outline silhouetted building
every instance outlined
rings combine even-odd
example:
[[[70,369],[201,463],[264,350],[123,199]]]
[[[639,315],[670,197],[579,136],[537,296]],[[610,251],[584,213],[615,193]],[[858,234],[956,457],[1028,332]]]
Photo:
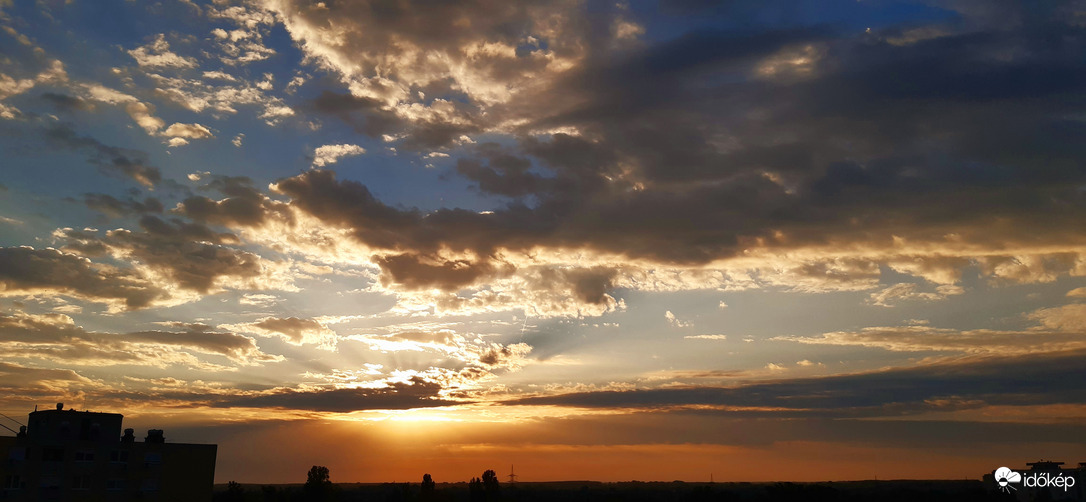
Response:
[[[7,455],[0,469],[2,481],[0,500],[40,500],[87,501],[112,500],[211,501],[217,445],[168,443],[162,430],[151,429],[143,442],[137,442],[133,429],[125,429],[122,437],[122,414],[66,410],[59,403],[55,410],[35,411],[29,414],[29,423],[14,437],[0,437],[0,454]]]

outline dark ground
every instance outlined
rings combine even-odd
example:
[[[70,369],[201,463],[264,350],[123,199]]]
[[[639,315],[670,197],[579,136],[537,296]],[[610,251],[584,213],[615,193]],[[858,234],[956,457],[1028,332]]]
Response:
[[[628,482],[608,483],[583,481],[501,484],[497,493],[471,492],[468,483],[438,483],[433,493],[422,493],[420,483],[336,484],[326,493],[307,492],[301,484],[283,485],[266,485],[246,484],[234,486],[215,485],[215,502],[310,501],[445,502],[626,501],[642,502],[729,501],[742,502],[783,501],[841,501],[915,502],[928,501],[1014,501],[1014,497],[991,490],[980,480],[899,480],[895,481],[869,481],[802,483],[736,483]]]

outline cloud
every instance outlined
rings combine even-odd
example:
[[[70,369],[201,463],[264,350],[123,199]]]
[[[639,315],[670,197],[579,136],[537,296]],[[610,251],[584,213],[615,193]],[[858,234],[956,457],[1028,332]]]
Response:
[[[261,294],[244,294],[239,301],[240,304],[245,305],[261,307],[267,307],[273,305],[281,299],[275,295]]]
[[[306,390],[280,389],[220,400],[212,403],[213,407],[231,407],[291,409],[333,412],[348,412],[364,410],[390,409],[394,410],[455,405],[463,402],[443,399],[437,396],[441,388],[439,384],[418,379],[407,382],[391,384],[383,388],[349,388]]]
[[[64,229],[57,232],[57,236],[67,241],[66,249],[97,255],[107,255],[131,264],[147,279],[175,286],[174,294],[187,292],[204,295],[220,291],[224,288],[247,289],[295,289],[281,269],[286,264],[266,260],[254,253],[231,247],[240,242],[234,234],[217,232],[204,225],[176,220],[165,220],[156,215],[146,214],[139,219],[140,230],[136,231],[120,228],[105,233]]]
[[[1082,333],[1086,334],[1086,304],[1072,304],[1059,307],[1045,308],[1039,309],[1027,315],[1027,318],[1038,321],[1041,327],[1048,330],[1053,330],[1074,333]]]
[[[129,102],[125,107],[126,111],[138,125],[151,135],[157,134],[160,129],[165,126],[165,122],[154,115],[154,107],[145,103],[137,101]]]
[[[559,71],[580,57],[588,29],[574,5],[562,2],[515,6],[485,0],[438,8],[405,5],[392,11],[362,4],[314,6],[292,1],[270,1],[263,4],[285,23],[287,30],[308,56],[340,75],[355,96],[377,99],[392,104],[409,97],[409,90],[416,86],[435,93],[445,90],[455,90],[480,103],[491,104],[507,100],[521,87],[526,87],[533,77],[542,79],[550,72]],[[548,46],[527,48],[530,37],[546,39]],[[426,107],[409,106],[402,113],[427,113]],[[379,64],[386,65],[387,71],[375,76],[370,69]],[[450,23],[449,19],[462,19],[462,24]],[[518,46],[526,49],[518,55]],[[351,35],[336,36],[337,32]]]
[[[270,218],[284,221],[288,225],[292,223],[292,216],[286,209],[284,205],[271,200],[252,186],[252,180],[246,177],[212,176],[202,176],[195,179],[205,181],[200,190],[213,190],[228,196],[220,200],[215,200],[205,196],[195,195],[185,198],[173,211],[199,222],[206,222],[233,227],[250,227],[263,225]]]
[[[685,339],[706,340],[711,340],[722,341],[727,339],[727,335],[719,334],[705,334],[701,335],[690,335],[684,336]]]
[[[38,315],[16,312],[8,314],[0,314],[0,345],[9,357],[45,361],[62,361],[68,364],[91,365],[140,365],[162,367],[173,365],[182,365],[204,370],[226,370],[230,368],[203,361],[186,351],[222,356],[239,365],[257,365],[284,360],[281,356],[270,355],[260,351],[253,339],[236,334],[210,331],[207,326],[178,323],[169,323],[182,331],[144,331],[128,333],[103,333],[87,331],[76,325],[69,316],[61,314]]]
[[[54,59],[44,68],[32,78],[19,78],[13,77],[4,73],[0,73],[0,101],[4,100],[23,93],[33,88],[39,84],[57,84],[66,82],[68,78],[66,71],[62,62],[58,60]]]
[[[1035,405],[1065,403],[1082,404],[1084,370],[1079,361],[1085,352],[1081,351],[1056,354],[1002,357],[964,362],[948,362],[824,377],[793,378],[739,384],[727,387],[694,386],[616,391],[583,392],[520,398],[504,401],[506,405],[567,406],[585,408],[654,409],[664,410],[694,406],[708,407],[705,412],[733,416],[769,417],[893,417],[941,411],[954,411],[1002,405]]]
[[[214,136],[208,128],[199,124],[190,124],[174,123],[167,128],[162,134],[168,137],[195,139],[213,138]]]
[[[126,337],[136,343],[144,343],[183,347],[203,353],[222,355],[235,362],[245,365],[258,365],[263,363],[283,361],[283,357],[264,353],[260,351],[253,339],[248,337],[231,333],[213,332],[202,326],[186,326],[186,330],[181,332],[148,331],[129,333]]]
[[[293,317],[282,318],[266,317],[255,322],[222,326],[223,328],[266,336],[277,336],[295,345],[313,345],[326,350],[335,350],[338,340],[336,333],[316,320]]]
[[[0,394],[4,394],[8,402],[17,401],[33,402],[53,399],[59,396],[77,396],[83,392],[101,389],[105,387],[103,383],[86,377],[71,369],[60,369],[26,366],[9,362],[0,362],[0,383]]]
[[[88,136],[80,136],[68,125],[54,125],[45,130],[46,138],[52,143],[69,149],[89,152],[91,156],[88,160],[106,174],[118,175],[132,179],[147,187],[151,187],[162,179],[161,173],[157,167],[148,165],[147,156],[145,152],[106,145]]]
[[[169,299],[171,295],[164,289],[134,272],[101,264],[95,264],[81,256],[52,249],[36,249],[29,247],[7,247],[0,250],[0,296],[27,296],[45,293],[67,295],[91,301],[107,303],[111,310],[144,308]]]
[[[89,208],[94,209],[112,217],[117,217],[135,214],[154,213],[162,213],[164,209],[162,202],[153,197],[146,197],[143,201],[139,201],[133,198],[128,198],[125,200],[121,200],[107,194],[93,193],[84,194],[84,202]]]
[[[157,34],[151,43],[126,52],[134,59],[140,67],[153,67],[193,68],[197,66],[196,59],[181,56],[171,51],[169,43],[165,39],[165,34]]]
[[[1003,331],[979,329],[971,330],[959,330],[933,327],[925,325],[886,327],[870,327],[855,331],[842,331],[825,333],[817,337],[797,337],[793,336],[777,337],[772,339],[806,344],[868,347],[903,352],[950,352],[982,357],[1076,351],[1086,348],[1086,305],[1069,305],[1057,308],[1040,309],[1029,314],[1028,318],[1040,322],[1038,327],[1021,331]]]
[[[590,16],[559,1],[513,7],[482,1],[441,9],[378,9],[365,5],[318,6],[285,0],[206,10],[217,23],[208,41],[235,44],[238,65],[246,53],[240,45],[263,36],[280,20],[309,61],[341,78],[342,89],[324,92],[296,110],[339,117],[364,135],[392,138],[398,148],[452,155],[456,172],[494,203],[484,210],[406,208],[373,196],[371,188],[320,169],[274,183],[275,190],[291,200],[276,205],[261,193],[185,199],[176,212],[204,223],[237,227],[248,240],[260,232],[277,251],[310,253],[301,230],[302,217],[324,228],[312,235],[339,241],[330,253],[380,267],[380,290],[397,295],[398,308],[467,313],[527,308],[546,315],[597,315],[621,308],[621,290],[782,288],[794,292],[866,291],[873,306],[957,295],[962,270],[974,267],[992,281],[1035,282],[1086,274],[1085,240],[1060,230],[1083,216],[1072,187],[1084,182],[1075,164],[1082,154],[1076,121],[1060,115],[1073,100],[1080,47],[1045,33],[1075,32],[1060,17],[1044,13],[1029,23],[1007,27],[979,20],[967,33],[954,26],[879,30],[860,36],[832,27],[771,29],[757,23],[743,33],[705,30],[657,40],[635,40],[639,30],[621,9],[608,7]],[[271,120],[295,110],[271,94],[280,82],[224,66],[219,75],[189,71],[180,64],[147,72],[160,97],[193,110],[228,114],[250,105]],[[85,91],[131,108],[134,119],[161,135],[171,131],[145,104],[113,90]],[[884,283],[887,269],[927,280],[934,286]],[[150,57],[174,53],[161,35],[137,50]],[[510,141],[470,143],[461,139],[478,132],[512,135]],[[1008,101],[1022,106],[1013,122],[1000,112]],[[314,152],[314,167],[328,166],[334,157]],[[992,208],[992,218],[977,215],[976,207]],[[1023,82],[1008,75],[1038,75]],[[356,144],[321,146],[352,150]],[[1012,61],[991,54],[1018,54]],[[450,17],[468,24],[449,26]]]
[[[899,283],[870,294],[868,302],[876,306],[889,307],[893,306],[891,302],[903,300],[911,300],[934,301],[943,299],[951,295],[956,295],[963,294],[964,290],[961,287],[953,285],[941,285],[937,287],[935,292],[923,292],[917,291],[920,285],[913,283]]]
[[[523,359],[531,352],[532,347],[525,343],[519,343],[503,346],[494,344],[479,357],[479,361],[489,369],[500,368],[519,369],[523,363]]]
[[[166,75],[159,73],[147,73],[146,76],[156,89],[156,94],[193,112],[199,113],[207,111],[213,112],[217,115],[236,114],[239,107],[256,107],[261,111],[257,116],[270,125],[276,125],[286,118],[294,115],[294,110],[285,104],[282,99],[270,95],[257,84],[236,75],[233,80],[224,80],[215,75],[202,78],[187,78],[186,74],[179,76]]]
[[[265,45],[262,39],[276,22],[271,12],[253,5],[238,5],[221,8],[209,6],[206,12],[209,18],[215,20],[228,20],[238,27],[229,31],[218,27],[212,31],[221,54],[218,59],[223,63],[232,66],[238,66],[267,59],[276,54],[275,50]]]
[[[1086,297],[1086,287],[1076,288],[1071,290],[1067,292],[1066,296],[1076,298],[1082,298]]]
[[[338,162],[339,159],[344,157],[360,155],[365,153],[364,149],[356,145],[348,144],[334,144],[330,145],[324,145],[315,149],[314,154],[313,167],[318,168]]]
[[[669,310],[665,312],[665,317],[669,324],[675,327],[679,327],[680,328],[684,327],[688,327],[692,325],[691,323],[677,319],[675,315]]]
[[[67,112],[84,111],[91,111],[95,109],[95,105],[89,101],[80,97],[64,94],[52,92],[46,92],[41,94],[40,98],[53,104],[58,110]]]

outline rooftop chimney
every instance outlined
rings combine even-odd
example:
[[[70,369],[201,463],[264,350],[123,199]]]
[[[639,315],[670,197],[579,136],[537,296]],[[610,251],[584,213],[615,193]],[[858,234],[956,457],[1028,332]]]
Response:
[[[145,443],[165,443],[163,430],[157,429],[150,429],[145,439]]]

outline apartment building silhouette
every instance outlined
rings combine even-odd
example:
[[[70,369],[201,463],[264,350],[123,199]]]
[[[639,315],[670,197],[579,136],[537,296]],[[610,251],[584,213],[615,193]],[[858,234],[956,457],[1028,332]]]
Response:
[[[87,501],[123,500],[158,501],[210,501],[212,497],[217,444],[168,443],[162,430],[150,429],[142,442],[136,439],[133,428],[122,431],[122,414],[67,410],[58,403],[55,409],[30,412],[28,424],[20,428],[16,436],[0,437],[0,454],[4,460],[0,468],[0,501],[42,500]]]

